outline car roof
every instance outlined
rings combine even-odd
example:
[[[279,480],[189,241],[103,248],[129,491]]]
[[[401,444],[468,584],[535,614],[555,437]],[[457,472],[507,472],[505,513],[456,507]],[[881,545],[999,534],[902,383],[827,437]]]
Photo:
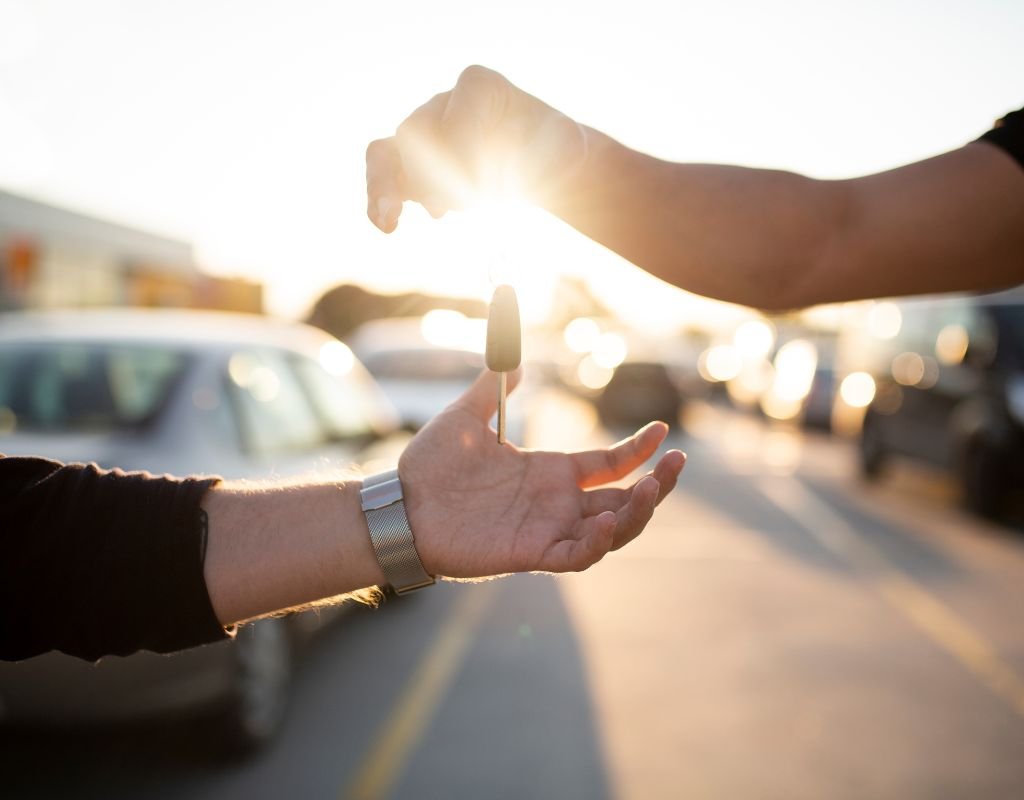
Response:
[[[936,306],[968,304],[981,307],[1000,306],[1013,306],[1024,305],[1024,285],[995,292],[981,293],[964,293],[921,295],[902,298],[893,298],[894,301],[907,306]]]
[[[112,309],[11,312],[0,313],[0,342],[36,342],[47,341],[163,343],[200,349],[215,347],[259,346],[314,347],[332,339],[329,334],[305,324],[252,314],[184,309],[119,309]]]

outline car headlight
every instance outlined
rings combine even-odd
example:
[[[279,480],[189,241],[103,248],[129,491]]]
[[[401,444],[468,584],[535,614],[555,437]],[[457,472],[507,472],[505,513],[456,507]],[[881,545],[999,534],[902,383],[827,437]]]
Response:
[[[1006,386],[1007,404],[1010,414],[1015,421],[1024,426],[1024,374],[1016,374],[1009,379]]]

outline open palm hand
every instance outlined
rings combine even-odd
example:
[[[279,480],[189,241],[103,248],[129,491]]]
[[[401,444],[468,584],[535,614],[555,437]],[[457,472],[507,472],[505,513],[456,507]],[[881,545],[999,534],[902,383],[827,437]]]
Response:
[[[676,449],[663,455],[652,472],[628,488],[593,488],[622,478],[650,458],[669,430],[665,423],[653,423],[611,448],[573,453],[522,450],[510,444],[499,445],[488,424],[496,406],[496,380],[493,373],[484,373],[461,399],[435,418],[410,442],[398,468],[405,490],[407,512],[422,562],[429,573],[465,579],[521,571],[581,571],[638,536],[650,519],[658,502],[674,487],[686,457]]]

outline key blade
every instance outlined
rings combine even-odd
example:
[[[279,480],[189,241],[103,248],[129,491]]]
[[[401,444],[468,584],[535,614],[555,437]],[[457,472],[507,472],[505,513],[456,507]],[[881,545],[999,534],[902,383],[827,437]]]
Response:
[[[507,372],[515,369],[521,364],[521,342],[522,336],[519,309],[516,294],[512,286],[502,285],[496,288],[490,303],[487,328],[486,363],[489,370],[500,372]]]
[[[503,371],[499,375],[497,418],[497,440],[500,446],[506,443],[506,413],[507,391],[507,373]]]

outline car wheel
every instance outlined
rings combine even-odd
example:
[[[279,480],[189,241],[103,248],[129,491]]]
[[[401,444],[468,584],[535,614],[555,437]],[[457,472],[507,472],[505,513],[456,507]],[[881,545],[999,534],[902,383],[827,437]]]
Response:
[[[886,453],[880,428],[880,424],[875,415],[869,413],[864,416],[859,443],[859,463],[861,476],[870,481],[877,480],[881,473],[886,459]]]
[[[962,468],[962,479],[964,502],[969,510],[989,519],[997,519],[1001,517],[1007,493],[1005,464],[996,451],[980,442],[976,442],[967,449]]]
[[[218,754],[227,757],[242,756],[252,752],[271,740],[281,727],[287,708],[292,670],[292,641],[284,619],[269,619],[241,628],[232,647],[235,661],[235,679],[230,694],[216,712],[210,731],[214,739],[212,743]]]

